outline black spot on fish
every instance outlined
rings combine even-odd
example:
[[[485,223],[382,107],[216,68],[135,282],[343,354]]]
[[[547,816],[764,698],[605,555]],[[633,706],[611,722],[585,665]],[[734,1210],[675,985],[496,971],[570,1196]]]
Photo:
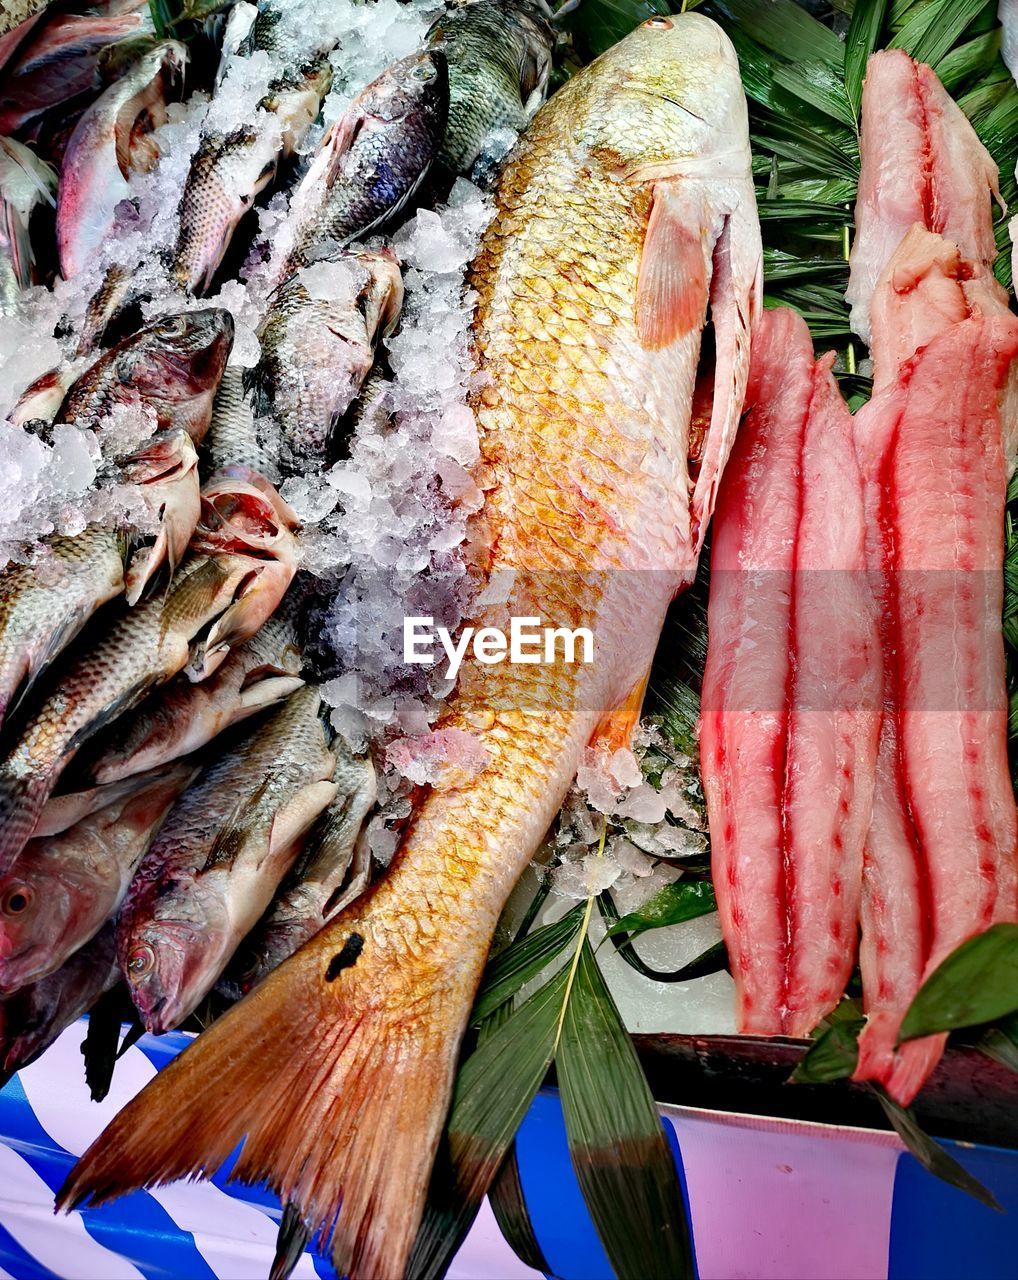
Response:
[[[347,939],[342,948],[330,961],[325,976],[327,983],[335,980],[343,970],[353,966],[357,961],[363,948],[364,940],[360,934],[352,933]]]

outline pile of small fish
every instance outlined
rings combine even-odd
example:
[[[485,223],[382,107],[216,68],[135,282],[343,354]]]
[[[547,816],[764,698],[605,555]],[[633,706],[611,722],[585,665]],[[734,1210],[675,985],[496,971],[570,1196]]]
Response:
[[[0,580],[0,1078],[27,1063],[108,989],[125,980],[142,1025],[157,1033],[182,1024],[217,986],[228,1000],[250,989],[366,887],[372,859],[361,829],[377,795],[371,757],[331,730],[310,653],[313,622],[330,587],[301,566],[300,522],[279,491],[280,483],[319,475],[342,453],[379,375],[379,342],[399,325],[404,293],[399,259],[385,239],[413,209],[444,198],[458,174],[469,174],[494,132],[521,129],[545,96],[555,34],[548,11],[530,0],[474,0],[437,16],[418,51],[396,61],[352,99],[324,132],[317,124],[334,75],[329,39],[298,29],[299,9],[282,0],[204,6],[206,45],[218,41],[207,75],[211,101],[173,213],[173,239],[153,243],[145,272],[108,264],[63,343],[66,358],[27,385],[8,415],[10,426],[47,444],[76,431],[94,438],[95,491],[122,495],[121,505],[80,529],[27,540]],[[25,292],[51,286],[67,299],[137,216],[130,176],[160,163],[159,133],[188,89],[193,53],[179,40],[156,37],[145,7],[133,0],[111,0],[80,13],[39,12],[0,42],[0,306],[14,316]],[[254,225],[245,215],[274,188],[287,209],[271,242],[257,244],[252,257],[265,301],[255,363],[230,364],[237,323],[228,308],[201,303]],[[216,96],[239,68],[259,88],[252,118],[219,128]],[[151,297],[152,259],[167,283]]]

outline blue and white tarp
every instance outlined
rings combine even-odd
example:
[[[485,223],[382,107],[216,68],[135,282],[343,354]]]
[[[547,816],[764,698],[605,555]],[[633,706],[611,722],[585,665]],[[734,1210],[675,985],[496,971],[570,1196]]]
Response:
[[[700,1280],[1009,1280],[1018,1275],[1018,1153],[949,1143],[952,1154],[994,1192],[1006,1211],[1000,1215],[928,1175],[891,1134],[667,1107],[661,1108],[687,1197]],[[0,1280],[256,1280],[267,1275],[274,1249],[280,1204],[264,1190],[227,1183],[228,1166],[207,1183],[180,1183],[58,1218],[52,1214],[52,1196],[71,1166],[115,1112],[188,1042],[186,1036],[145,1037],[118,1062],[110,1095],[101,1105],[89,1101],[80,1055],[85,1023],[69,1028],[40,1060],[20,1073],[0,1093]],[[558,1099],[552,1092],[539,1095],[521,1130],[517,1145],[523,1194],[550,1271],[562,1280],[609,1280],[612,1274],[572,1175]],[[452,1280],[541,1280],[505,1246],[487,1206],[449,1272]],[[308,1253],[294,1271],[299,1280],[333,1277],[327,1261]]]

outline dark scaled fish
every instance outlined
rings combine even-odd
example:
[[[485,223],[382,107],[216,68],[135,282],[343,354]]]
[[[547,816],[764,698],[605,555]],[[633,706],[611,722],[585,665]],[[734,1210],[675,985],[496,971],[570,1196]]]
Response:
[[[117,984],[121,977],[116,958],[114,925],[109,924],[86,946],[72,955],[64,966],[45,978],[6,997],[0,997],[0,1086],[17,1071],[30,1064],[69,1026],[92,1007],[101,996]]]
[[[118,924],[118,954],[136,1006],[147,1030],[158,1033],[178,1025],[210,991],[242,939],[266,909],[314,821],[335,796],[336,786],[331,780],[335,764],[319,714],[320,696],[316,688],[304,687],[238,747],[214,763],[173,808],[132,883]]]
[[[203,137],[188,174],[180,206],[180,226],[173,268],[174,277],[184,288],[196,292],[208,289],[239,223],[252,206],[257,195],[274,180],[281,161],[293,155],[306,136],[331,85],[332,75],[330,64],[323,60],[273,83],[258,106],[253,119],[228,133],[214,132]]]
[[[336,795],[311,832],[296,865],[282,885],[269,910],[243,942],[230,966],[228,985],[246,993],[320,930],[327,920],[362,893],[369,879],[370,853],[365,842],[357,840],[364,820],[376,800],[375,772],[370,757],[352,752],[339,740],[332,745],[337,761],[331,778],[337,788]]]
[[[243,645],[231,653],[216,673],[196,685],[181,675],[130,715],[117,722],[96,745],[95,760],[85,770],[87,780],[101,786],[162,766],[199,749],[229,727],[285,699],[301,687],[301,655],[296,642],[295,630],[285,604]]]
[[[188,557],[165,592],[114,618],[88,648],[69,663],[0,763],[0,872],[7,870],[35,830],[45,804],[65,767],[89,738],[120,715],[134,708],[149,691],[166,682],[191,660],[197,678],[212,673],[234,645],[238,646],[252,635],[277,606],[296,569],[296,548],[285,505],[264,481],[266,492],[245,481],[216,478],[203,491],[203,514]]]
[[[320,254],[322,245],[342,247],[366,236],[403,208],[419,189],[437,154],[447,125],[449,89],[445,56],[437,51],[423,51],[394,63],[356,97],[342,117],[328,129],[308,170],[291,199],[288,215],[273,241],[269,275],[278,282],[293,268]]]
[[[0,991],[11,992],[37,981],[58,969],[75,952],[89,941],[118,910],[132,877],[174,800],[198,772],[191,765],[179,765],[160,774],[137,778],[134,790],[56,835],[31,839],[6,875],[0,878]]]
[[[160,318],[127,338],[98,358],[70,387],[57,414],[57,421],[73,423],[100,431],[117,406],[141,407],[153,415],[153,429],[183,428],[198,444],[208,428],[214,398],[233,343],[234,321],[228,310],[208,308]]]
[[[0,725],[18,694],[25,692],[103,604],[124,591],[124,539],[106,529],[93,526],[74,538],[54,536],[36,548],[30,562],[13,565],[0,573]]]
[[[274,458],[261,439],[256,422],[253,390],[249,388],[247,370],[229,366],[225,371],[214,401],[211,422],[200,453],[202,465],[214,472],[236,466],[249,468],[274,481],[278,478],[278,470]]]
[[[469,173],[494,130],[507,129],[519,134],[545,99],[556,37],[545,6],[525,0],[468,0],[453,6],[431,26],[426,38],[429,48],[443,50],[448,63],[450,102],[448,124],[440,154],[440,162],[453,173]]]
[[[262,395],[282,427],[288,465],[300,474],[327,463],[333,425],[345,414],[372,368],[377,340],[391,331],[399,318],[403,299],[403,281],[395,255],[388,249],[376,252],[349,252],[329,260],[315,262],[293,275],[277,290],[259,332],[263,355],[256,374]]]
[[[62,164],[57,202],[56,227],[61,274],[68,280],[84,269],[114,225],[115,207],[130,194],[129,179],[133,172],[150,169],[158,158],[158,149],[151,136],[153,130],[167,120],[166,106],[180,91],[187,55],[184,46],[176,41],[165,41],[141,57],[134,67],[112,85],[84,113],[70,136]]]

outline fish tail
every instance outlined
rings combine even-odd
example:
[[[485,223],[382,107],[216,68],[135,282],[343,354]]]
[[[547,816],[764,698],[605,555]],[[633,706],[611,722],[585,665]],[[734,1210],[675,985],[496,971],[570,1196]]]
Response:
[[[901,1022],[901,1013],[891,1010],[874,1010],[869,1013],[867,1023],[859,1038],[859,1057],[853,1080],[879,1083],[888,1094],[903,1106],[908,1106],[935,1068],[943,1054],[947,1039],[946,1035],[934,1035],[896,1044]]]
[[[215,1172],[243,1138],[244,1146],[231,1177],[246,1182],[268,1182],[291,1209],[291,1218],[331,1247],[336,1272],[353,1280],[402,1276],[423,1207],[431,1166],[451,1088],[459,1043],[480,965],[455,963],[442,975],[408,949],[401,935],[371,908],[381,898],[391,898],[383,884],[368,905],[346,912],[212,1026],[150,1083],[116,1118],[74,1167],[56,1202],[67,1210],[89,1199],[98,1204],[128,1191]],[[285,1275],[286,1241],[278,1264]]]

